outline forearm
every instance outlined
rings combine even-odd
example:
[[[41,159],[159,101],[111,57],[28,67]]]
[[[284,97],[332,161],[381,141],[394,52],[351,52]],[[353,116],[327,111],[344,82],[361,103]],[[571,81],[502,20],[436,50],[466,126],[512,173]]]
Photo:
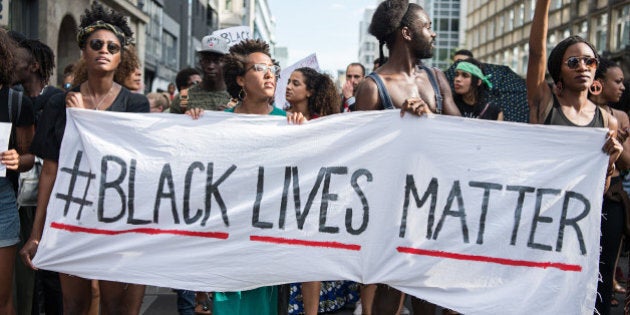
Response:
[[[37,207],[30,238],[33,240],[40,240],[42,235],[46,217],[47,208],[56,177],[58,163],[51,160],[44,160],[38,188]]]
[[[19,172],[24,172],[28,171],[33,167],[34,163],[35,157],[33,154],[27,153],[28,154],[23,154],[19,155],[18,173]]]

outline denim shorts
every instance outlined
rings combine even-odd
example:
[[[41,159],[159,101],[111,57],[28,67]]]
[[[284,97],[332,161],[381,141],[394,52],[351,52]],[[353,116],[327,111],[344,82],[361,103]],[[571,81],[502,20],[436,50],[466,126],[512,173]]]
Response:
[[[0,179],[0,247],[7,247],[19,243],[20,239],[19,233],[20,231],[20,224],[15,193],[11,184],[5,176]]]

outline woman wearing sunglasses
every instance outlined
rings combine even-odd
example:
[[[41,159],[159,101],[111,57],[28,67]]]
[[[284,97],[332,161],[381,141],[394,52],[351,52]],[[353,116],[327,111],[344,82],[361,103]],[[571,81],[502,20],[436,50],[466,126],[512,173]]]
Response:
[[[612,174],[610,186],[604,197],[602,208],[603,217],[601,226],[602,232],[600,243],[602,250],[599,261],[609,262],[614,261],[616,266],[618,255],[624,229],[625,217],[630,209],[626,209],[624,204],[630,204],[630,200],[623,187],[620,171],[627,169],[630,164],[630,142],[626,141],[628,134],[629,121],[628,116],[624,111],[613,109],[610,105],[619,101],[625,88],[623,83],[624,79],[622,69],[612,61],[601,58],[595,76],[594,84],[589,88],[589,100],[616,118],[618,122],[617,138],[624,147],[624,150],[616,163],[616,167]],[[611,267],[601,271],[603,281],[599,283],[600,291],[611,289],[610,306],[616,306],[620,303],[614,297],[614,292],[625,294],[626,290],[614,280],[614,268]],[[601,309],[603,305],[598,304],[596,308]],[[602,291],[602,297],[608,298],[608,294],[604,296]]]
[[[41,174],[37,209],[31,236],[20,252],[25,263],[33,268],[31,258],[35,255],[43,230],[47,207],[57,172],[59,152],[65,126],[65,107],[75,107],[90,110],[103,110],[123,112],[149,112],[149,102],[143,95],[134,94],[114,81],[114,75],[121,61],[121,49],[132,41],[132,32],[123,16],[113,10],[106,12],[102,6],[95,2],[92,6],[82,17],[77,39],[87,71],[87,80],[72,89],[66,94],[60,94],[51,98],[40,121],[32,146],[33,153],[43,158],[44,162]],[[107,281],[99,281],[101,305],[101,314],[139,314],[145,286]],[[65,274],[60,274],[63,299],[64,314],[86,314],[92,298],[91,280]]]
[[[245,40],[231,47],[229,54],[225,56],[223,70],[228,93],[239,102],[234,106],[225,111],[237,114],[251,114],[287,116],[288,122],[298,124],[306,121],[300,113],[288,114],[284,111],[272,105],[276,85],[280,72],[280,67],[273,62],[269,50],[269,46],[266,42],[259,40]],[[215,292],[212,315],[279,315],[278,296],[278,286],[268,286],[245,291],[229,292]],[[186,114],[196,119],[203,113],[203,109],[194,108],[187,110]]]
[[[529,59],[527,77],[527,96],[530,109],[530,123],[582,127],[606,127],[610,130],[603,149],[609,156],[606,188],[610,182],[610,177],[615,170],[615,163],[624,149],[616,137],[618,123],[615,118],[588,99],[589,88],[593,85],[596,70],[599,63],[599,56],[594,46],[578,36],[571,36],[558,43],[549,55],[548,70],[553,80],[553,91],[547,84],[545,80],[546,46],[548,27],[548,13],[550,5],[550,0],[538,0],[536,6],[531,29],[529,44]],[[603,247],[600,257],[600,273],[605,281],[599,283],[596,307],[600,314],[609,314],[612,288],[612,276],[605,276],[612,274],[614,267],[614,259],[608,262],[606,252],[611,251],[616,252],[617,248],[611,248]],[[606,214],[602,213],[602,234],[606,233],[604,227]],[[602,240],[607,236],[603,235]]]

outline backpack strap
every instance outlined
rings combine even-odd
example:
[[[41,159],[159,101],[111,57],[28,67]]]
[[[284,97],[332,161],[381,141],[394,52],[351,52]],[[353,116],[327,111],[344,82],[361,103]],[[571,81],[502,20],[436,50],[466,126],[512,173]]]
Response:
[[[420,67],[425,70],[428,76],[430,82],[435,94],[436,98],[436,102],[437,114],[441,114],[442,113],[443,103],[443,97],[436,77],[435,70],[437,68],[430,68],[422,64]]]
[[[608,128],[609,122],[609,115],[611,115],[602,108],[602,106],[597,106],[597,107],[599,110],[603,120],[603,124],[605,128]]]
[[[479,119],[483,119],[482,118],[488,109],[490,105],[490,103],[487,103],[483,109],[480,113],[477,118]]]
[[[21,114],[21,109],[23,93],[22,91],[18,91],[10,88],[8,94],[9,100],[8,104],[9,118],[10,122],[15,123],[19,118]]]
[[[22,102],[23,92],[19,91],[9,88],[8,97],[9,99],[8,104],[8,108],[9,120],[12,124],[11,128],[11,132],[9,142],[9,148],[15,148],[17,145],[16,138],[16,124],[21,114],[21,108]]]

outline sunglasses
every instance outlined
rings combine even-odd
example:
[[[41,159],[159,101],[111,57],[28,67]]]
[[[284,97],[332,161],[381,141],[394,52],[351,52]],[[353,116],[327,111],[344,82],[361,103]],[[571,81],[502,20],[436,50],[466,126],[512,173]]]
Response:
[[[580,61],[583,61],[586,66],[592,69],[596,69],[599,63],[598,59],[594,57],[569,57],[565,62],[570,69],[577,69],[579,65]]]
[[[276,65],[258,64],[254,64],[253,66],[247,69],[248,70],[254,69],[255,71],[260,72],[267,72],[269,69],[273,75],[278,76],[280,75],[280,67]]]
[[[92,50],[96,51],[100,51],[105,44],[105,41],[104,41],[100,39],[93,39],[89,41],[89,45]],[[113,55],[118,53],[119,51],[120,53],[121,47],[117,44],[116,43],[109,41],[111,42],[108,42],[106,47],[108,52]]]

